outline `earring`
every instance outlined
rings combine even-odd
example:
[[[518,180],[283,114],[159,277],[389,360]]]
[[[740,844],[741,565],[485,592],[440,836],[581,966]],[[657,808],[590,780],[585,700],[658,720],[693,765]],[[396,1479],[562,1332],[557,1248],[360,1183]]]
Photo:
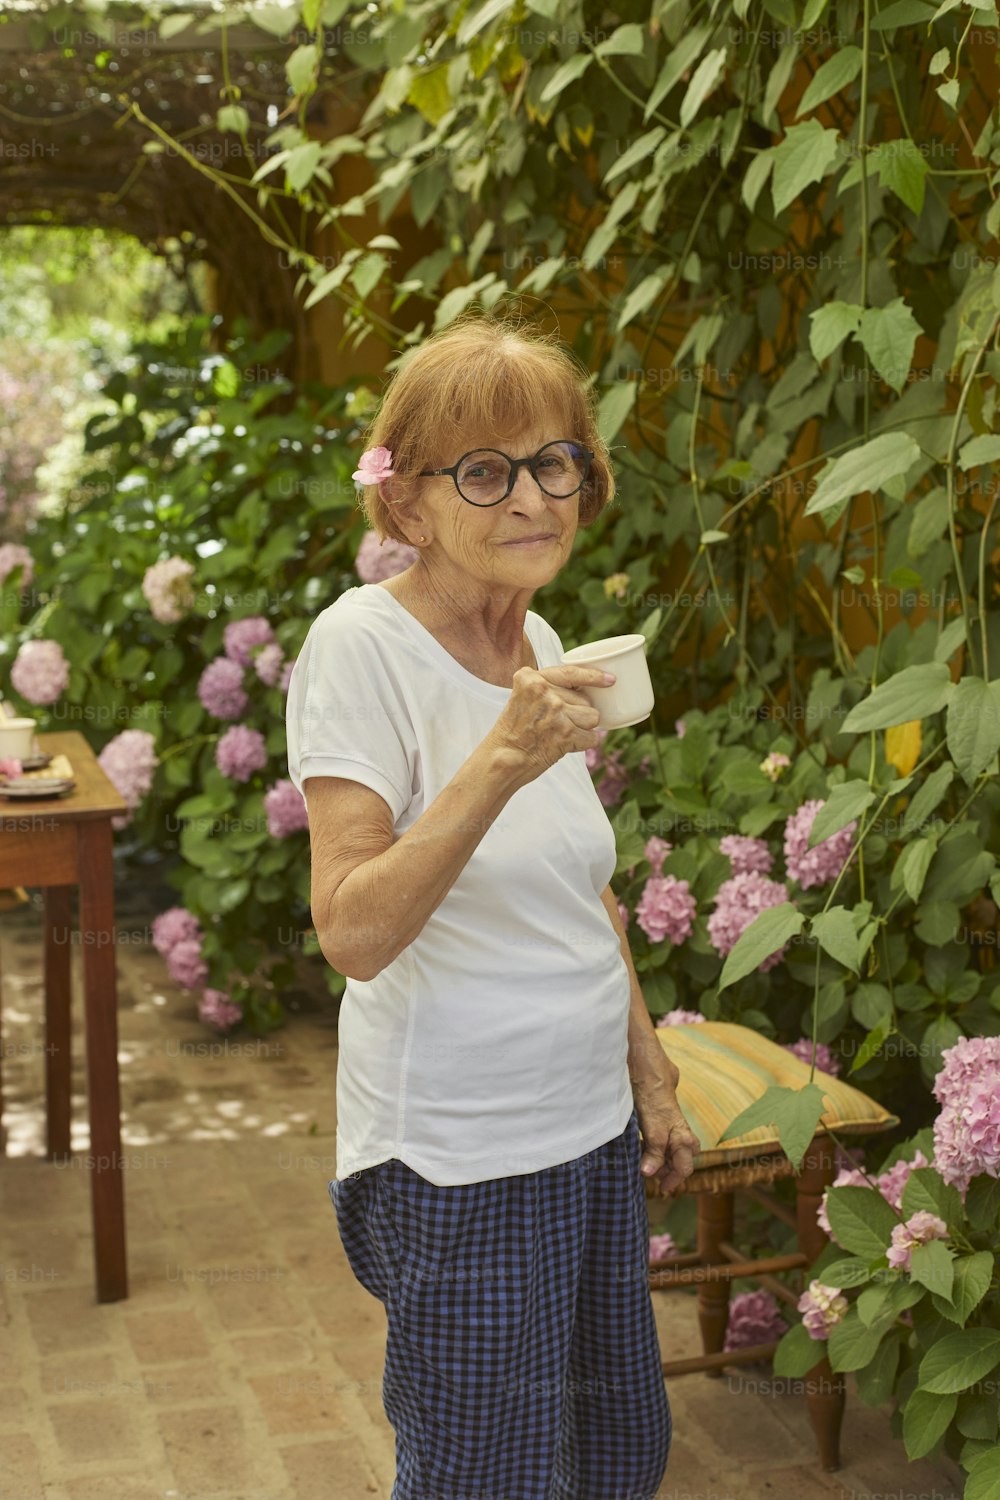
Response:
[[[422,533],[419,539],[422,542],[426,540],[426,538]]]

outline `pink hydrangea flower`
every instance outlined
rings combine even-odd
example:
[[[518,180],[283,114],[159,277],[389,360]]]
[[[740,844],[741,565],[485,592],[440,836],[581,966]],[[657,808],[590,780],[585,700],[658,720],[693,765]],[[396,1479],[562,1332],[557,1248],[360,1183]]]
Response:
[[[825,1285],[814,1278],[798,1299],[797,1308],[803,1315],[803,1323],[811,1338],[819,1340],[826,1339],[834,1326],[841,1322],[848,1310],[848,1301],[839,1289]]]
[[[195,571],[192,564],[178,557],[174,556],[147,568],[143,577],[141,590],[149,605],[153,617],[160,623],[170,624],[179,622],[196,601],[190,580]]]
[[[39,706],[54,703],[68,687],[70,674],[69,666],[57,641],[32,639],[21,644],[10,671],[10,680],[15,689],[29,702]]]
[[[669,1231],[649,1236],[649,1258],[650,1262],[676,1255],[679,1251]]]
[[[656,835],[651,835],[644,847],[644,855],[651,867],[653,876],[661,876],[663,860],[671,851],[673,846],[670,842]]]
[[[789,757],[785,753],[776,751],[769,754],[760,764],[760,770],[774,782],[778,779],[781,769],[786,768],[790,765]]]
[[[724,1350],[745,1348],[777,1341],[788,1329],[788,1323],[781,1317],[775,1296],[764,1288],[735,1294],[730,1301],[727,1328],[724,1343]]]
[[[784,850],[788,877],[799,882],[803,889],[828,883],[841,873],[853,846],[853,834],[857,827],[857,820],[853,818],[848,825],[810,849],[807,845],[808,837],[817,813],[825,804],[825,799],[809,799],[786,821],[784,833]]]
[[[773,856],[765,841],[759,838],[730,834],[720,838],[720,851],[730,858],[733,874],[756,872],[766,875],[770,873],[773,863]]]
[[[215,762],[223,775],[241,782],[247,782],[254,772],[266,768],[268,757],[264,736],[257,730],[244,725],[233,725],[221,736],[216,747]]]
[[[301,794],[289,779],[281,779],[265,793],[264,802],[269,834],[275,838],[282,838],[309,828],[307,804]]]
[[[387,447],[379,445],[365,450],[361,455],[358,469],[353,472],[351,477],[360,484],[365,485],[377,484],[391,477],[394,471],[392,465],[392,453]]]
[[[199,989],[203,987],[208,977],[209,972],[208,967],[201,955],[200,941],[192,939],[182,939],[171,947],[166,956],[166,963],[172,979],[184,989]]]
[[[918,1148],[913,1159],[897,1161],[893,1166],[880,1174],[876,1179],[881,1193],[895,1210],[901,1211],[903,1191],[910,1174],[915,1168],[927,1168],[930,1164],[922,1151]]]
[[[155,737],[150,732],[141,730],[124,730],[112,738],[103,748],[96,759],[129,808],[127,813],[112,816],[112,826],[118,829],[128,826],[137,808],[151,788],[155,769],[159,762],[155,746]]]
[[[840,1065],[827,1044],[816,1041],[816,1068],[834,1076],[839,1076]],[[803,1037],[797,1041],[784,1047],[809,1066],[812,1065],[813,1042],[811,1038]]]
[[[699,1023],[706,1020],[705,1016],[699,1012],[681,1007],[677,1007],[660,1016],[655,1023],[657,1027]]]
[[[277,686],[281,676],[284,665],[284,656],[281,646],[276,641],[264,645],[253,659],[253,665],[259,679],[269,686]]]
[[[667,938],[672,944],[679,944],[690,936],[697,907],[687,880],[669,876],[650,876],[646,882],[636,908],[636,922],[651,941],[659,942]]]
[[[629,925],[630,917],[629,907],[624,902],[619,899],[617,902],[617,907],[623,926],[627,929]]]
[[[934,1165],[945,1181],[957,1187],[963,1197],[973,1176],[984,1174],[1000,1178],[1000,1036],[963,1037],[942,1053],[942,1066],[931,1089],[942,1108],[934,1124]]]
[[[253,648],[260,645],[268,645],[274,642],[274,631],[264,616],[251,616],[230,622],[225,626],[223,634],[224,651],[225,657],[245,668],[251,664]]]
[[[206,988],[198,1005],[199,1018],[216,1029],[223,1030],[227,1029],[242,1018],[242,1008],[231,1001],[227,992],[211,988]]]
[[[415,562],[420,555],[418,549],[389,537],[380,541],[375,531],[368,531],[361,541],[355,561],[355,571],[363,583],[377,583],[401,573]]]
[[[294,660],[289,660],[283,665],[278,685],[280,692],[287,693],[288,688],[291,675],[294,664]]]
[[[225,656],[219,656],[209,663],[201,673],[197,686],[197,694],[204,708],[214,717],[225,720],[239,719],[245,712],[250,702],[243,685],[243,668],[236,662]]]
[[[22,590],[28,587],[34,575],[34,565],[33,558],[28,548],[20,543],[0,543],[0,584],[3,584],[16,567],[23,567],[19,585]]]
[[[788,901],[788,892],[783,884],[752,871],[732,876],[721,884],[716,895],[716,907],[708,919],[707,927],[710,940],[718,953],[723,956],[729,953],[744,931],[762,911]],[[783,958],[788,946],[788,941],[780,949],[765,958],[757,967],[762,972],[775,966]]]
[[[913,1249],[934,1239],[942,1239],[947,1237],[947,1226],[941,1218],[928,1211],[920,1210],[903,1223],[894,1226],[891,1233],[891,1244],[887,1252],[888,1266],[909,1272],[911,1268],[911,1258]]]
[[[682,718],[675,719],[674,725],[675,733],[678,738],[683,738],[685,733],[686,727]]]
[[[154,920],[152,926],[152,942],[158,953],[164,958],[181,941],[194,941],[200,945],[203,935],[200,923],[195,915],[185,908],[179,906],[175,906],[158,915]]]

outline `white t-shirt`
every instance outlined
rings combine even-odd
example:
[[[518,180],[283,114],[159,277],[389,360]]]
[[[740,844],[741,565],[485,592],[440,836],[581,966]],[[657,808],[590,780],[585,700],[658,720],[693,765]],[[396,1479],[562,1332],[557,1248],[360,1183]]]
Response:
[[[617,934],[601,898],[617,863],[613,831],[581,751],[567,754],[512,795],[416,938],[370,982],[348,979],[340,1008],[337,1080],[337,1178],[396,1157],[435,1185],[455,1185],[527,1173],[573,1159],[621,1134],[634,1107],[626,1061],[630,982]],[[300,792],[304,778],[324,775],[354,779],[380,793],[392,811],[397,839],[416,822],[494,725],[512,692],[469,673],[388,590],[368,583],[348,590],[314,619],[291,673],[286,702],[288,775]],[[524,625],[540,668],[560,662],[563,648],[557,633],[530,609]]]

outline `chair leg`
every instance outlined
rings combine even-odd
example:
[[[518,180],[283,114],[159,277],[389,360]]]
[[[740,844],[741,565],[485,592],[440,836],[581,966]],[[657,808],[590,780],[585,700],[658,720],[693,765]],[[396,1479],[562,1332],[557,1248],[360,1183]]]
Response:
[[[725,1260],[719,1247],[721,1242],[732,1240],[734,1208],[732,1192],[703,1193],[698,1196],[697,1246],[700,1264],[717,1264]],[[728,1321],[731,1282],[727,1279],[701,1282],[698,1286],[698,1314],[704,1354],[717,1353],[723,1350]],[[704,1373],[711,1378],[720,1379],[723,1373],[722,1367],[707,1369]]]
[[[843,1375],[832,1371],[828,1358],[824,1355],[806,1377],[806,1397],[809,1414],[815,1435],[822,1470],[832,1472],[840,1468],[839,1444],[845,1404],[845,1384]],[[822,1193],[832,1182],[836,1174],[832,1149],[828,1139],[817,1135],[810,1145],[796,1178],[798,1239],[800,1249],[811,1265],[829,1241],[816,1219]]]

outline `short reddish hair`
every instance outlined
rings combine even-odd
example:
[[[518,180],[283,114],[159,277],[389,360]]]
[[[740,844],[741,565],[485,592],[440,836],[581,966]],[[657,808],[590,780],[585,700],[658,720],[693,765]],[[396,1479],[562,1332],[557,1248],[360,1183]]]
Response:
[[[405,355],[393,373],[365,437],[365,448],[381,446],[391,451],[394,477],[417,483],[420,469],[443,467],[459,458],[461,451],[528,427],[546,410],[558,414],[565,428],[552,436],[571,438],[594,452],[588,479],[579,496],[579,525],[590,525],[614,498],[616,490],[609,452],[597,428],[595,397],[589,375],[573,354],[534,324],[511,316],[463,315]],[[366,485],[359,503],[370,528],[381,538],[408,541],[396,525],[391,503],[382,498],[377,485]]]

